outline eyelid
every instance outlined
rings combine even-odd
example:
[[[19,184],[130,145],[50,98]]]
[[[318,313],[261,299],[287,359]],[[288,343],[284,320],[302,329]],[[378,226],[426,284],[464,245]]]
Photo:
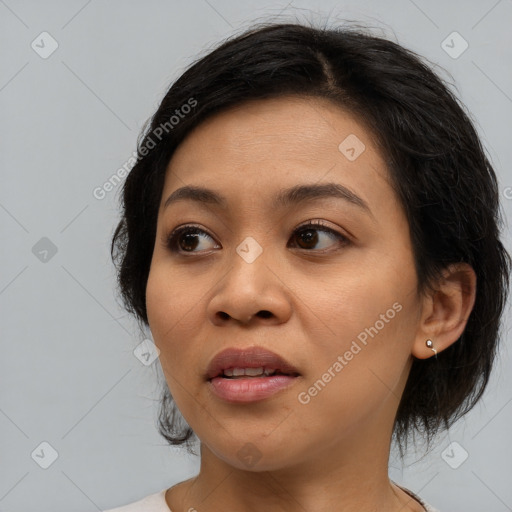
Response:
[[[310,220],[306,221],[295,228],[293,232],[294,233],[305,228],[312,226],[316,228],[323,228],[324,230],[332,232],[332,233],[338,235],[342,235],[336,229],[332,227],[324,221],[319,219],[313,219],[315,220]]]
[[[324,221],[319,219],[307,221],[294,229],[293,234],[295,234],[304,230],[309,227],[311,227],[319,231],[323,231],[331,233],[335,237],[344,245],[353,244],[353,236],[347,232],[343,233],[337,229],[332,227]],[[316,250],[311,251],[306,251],[309,252],[322,254],[320,253],[324,252],[330,252],[330,250]]]

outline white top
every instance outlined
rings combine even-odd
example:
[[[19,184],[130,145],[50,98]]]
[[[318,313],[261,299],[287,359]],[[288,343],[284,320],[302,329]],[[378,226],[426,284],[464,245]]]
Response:
[[[102,511],[105,512],[172,512],[169,508],[165,500],[165,494],[168,488],[166,488],[158,492],[147,496],[136,502],[119,507]],[[393,482],[405,492],[415,499],[425,508],[426,512],[440,512],[425,502],[417,495],[408,489]]]

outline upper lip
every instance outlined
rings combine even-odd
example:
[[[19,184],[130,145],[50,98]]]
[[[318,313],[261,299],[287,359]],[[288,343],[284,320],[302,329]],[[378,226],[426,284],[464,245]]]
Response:
[[[207,379],[211,379],[222,374],[225,369],[234,368],[257,368],[261,367],[271,370],[278,370],[283,373],[294,375],[299,375],[297,369],[279,355],[262,347],[253,347],[245,349],[229,348],[218,353],[210,362],[207,369]]]

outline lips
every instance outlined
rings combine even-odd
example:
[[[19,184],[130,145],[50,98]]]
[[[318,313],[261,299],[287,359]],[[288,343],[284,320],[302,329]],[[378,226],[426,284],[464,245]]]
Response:
[[[246,349],[241,349],[231,348],[223,350],[213,358],[208,366],[205,379],[210,380],[219,377],[224,377],[224,370],[228,370],[236,368],[242,369],[253,368],[263,368],[263,370],[285,375],[294,376],[300,375],[297,369],[290,363],[277,354],[261,347],[253,347]]]

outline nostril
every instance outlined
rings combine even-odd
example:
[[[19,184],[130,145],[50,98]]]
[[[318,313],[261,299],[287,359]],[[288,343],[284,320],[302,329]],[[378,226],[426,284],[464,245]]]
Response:
[[[267,318],[271,316],[272,314],[272,313],[266,310],[263,310],[259,312],[258,315],[264,318]]]

